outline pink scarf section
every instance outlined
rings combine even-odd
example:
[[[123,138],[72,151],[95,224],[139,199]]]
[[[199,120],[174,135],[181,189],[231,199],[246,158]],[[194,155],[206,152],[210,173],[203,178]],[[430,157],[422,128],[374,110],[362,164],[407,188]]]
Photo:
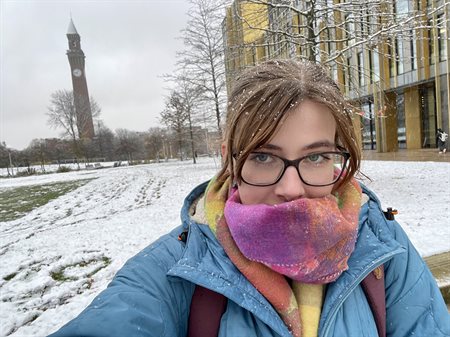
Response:
[[[237,206],[239,211],[234,210],[235,204],[229,208],[232,225],[236,238],[233,237],[228,221],[228,216],[224,216],[224,211],[229,198],[230,203],[240,204],[238,193],[233,193],[228,199],[229,182],[218,184],[214,178],[208,186],[205,196],[205,213],[208,224],[229,257],[234,264],[241,272],[273,306],[294,336],[298,337],[302,335],[302,329],[298,302],[287,278],[278,269],[284,272],[285,266],[275,266],[280,264],[271,255],[287,258],[289,270],[292,266],[291,252],[298,257],[313,257],[312,251],[322,251],[321,255],[305,264],[308,269],[312,265],[316,266],[323,262],[328,266],[327,260],[335,258],[338,254],[330,251],[314,248],[301,238],[305,235],[323,240],[330,243],[331,241],[321,235],[329,234],[330,230],[319,230],[320,222],[315,218],[316,212],[312,204],[303,209],[299,204],[294,208],[304,215],[297,218],[313,219],[312,223],[304,225],[292,222],[287,225],[277,214],[271,216],[283,222],[276,226],[279,231],[282,226],[290,228],[282,231],[277,237],[287,239],[285,247],[279,244],[276,247],[270,239],[275,229],[265,227],[262,231],[255,230],[256,225],[250,221],[251,216],[245,211],[246,205]],[[316,200],[323,205],[318,213],[319,218],[328,219],[328,213],[335,213],[344,223],[336,221],[334,231],[341,233],[347,232],[349,228],[353,228],[350,232],[351,242],[356,239],[357,227],[361,196],[361,190],[358,183],[354,180],[342,188],[340,193]],[[308,252],[297,252],[286,245],[294,241],[288,236],[289,231],[308,247]],[[340,256],[340,269],[345,270],[346,262],[354,247],[349,247],[347,256]],[[256,237],[246,234],[245,227],[238,224],[242,221],[249,227],[249,232],[255,233]],[[263,256],[257,256],[257,252],[263,249],[253,248],[260,245],[264,247]],[[296,275],[311,275],[297,267]],[[337,240],[336,247],[342,251],[343,244]],[[318,230],[322,234],[312,234],[306,232]],[[241,236],[247,236],[250,240],[241,240]],[[253,205],[249,208],[260,206],[265,209],[265,205]],[[252,217],[258,215],[253,208]],[[327,204],[331,205],[330,209],[325,208]],[[325,274],[333,274],[334,272],[325,272]],[[238,240],[243,248],[237,245]],[[314,280],[320,283],[325,280]],[[308,209],[311,216],[306,215]],[[253,242],[252,245],[244,241]],[[340,226],[346,227],[343,231]]]
[[[225,205],[224,214],[233,239],[244,256],[250,260],[264,264],[276,272],[284,275],[294,280],[307,283],[322,284],[331,282],[337,279],[343,271],[347,269],[347,261],[354,248],[357,235],[357,228],[361,197],[361,192],[358,184],[354,182],[343,189],[342,194],[313,199],[303,198],[280,204],[274,205],[259,204],[253,205],[244,205],[240,203],[238,188],[233,190]]]

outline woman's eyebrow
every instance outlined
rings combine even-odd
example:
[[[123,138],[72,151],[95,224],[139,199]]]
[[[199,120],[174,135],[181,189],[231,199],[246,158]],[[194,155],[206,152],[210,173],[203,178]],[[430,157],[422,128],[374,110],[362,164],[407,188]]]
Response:
[[[258,150],[262,149],[271,150],[276,150],[281,151],[282,149],[282,148],[276,145],[272,144],[265,144],[257,148]]]
[[[332,142],[325,140],[321,140],[307,145],[302,148],[302,150],[312,150],[320,148],[327,148],[334,149],[337,145],[333,142]],[[268,143],[261,146],[257,148],[258,150],[263,149],[270,150],[274,150],[281,151],[282,149],[281,147],[273,144]]]
[[[326,140],[322,140],[324,141],[318,141],[310,144],[304,147],[303,146],[303,150],[308,150],[320,148],[335,148],[336,146],[337,145],[333,142],[330,142]]]

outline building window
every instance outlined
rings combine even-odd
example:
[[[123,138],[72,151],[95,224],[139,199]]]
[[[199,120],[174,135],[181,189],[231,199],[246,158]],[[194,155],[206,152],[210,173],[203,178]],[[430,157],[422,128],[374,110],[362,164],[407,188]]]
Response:
[[[362,120],[363,127],[362,134],[363,148],[372,150],[376,149],[376,139],[375,122],[373,112],[373,102],[368,102],[362,105],[362,115],[363,113]]]
[[[388,63],[389,69],[389,77],[393,77],[396,72],[395,71],[395,64],[394,60],[396,57],[396,55],[394,53],[395,48],[393,48],[392,44],[393,44],[391,39],[388,39],[387,42]]]
[[[346,38],[345,41],[345,45],[348,46],[351,40],[352,41],[354,39],[355,35],[355,21],[354,16],[352,13],[345,15],[345,34]]]
[[[402,93],[398,93],[396,99],[397,123],[398,147],[401,148],[407,148],[406,137],[406,130],[405,113],[404,94]]]
[[[435,46],[434,39],[433,28],[433,24],[431,20],[426,21],[429,28],[428,27],[428,31],[429,45],[428,43],[429,49],[429,56],[430,64],[434,64],[435,63],[435,59],[434,44]]]
[[[371,15],[370,9],[366,9],[365,14],[364,12],[365,19],[366,17],[365,23],[367,36],[371,35],[373,31],[374,23],[374,22],[376,19],[374,15]]]
[[[411,66],[411,70],[413,70],[417,69],[417,59],[416,54],[417,56],[416,45],[416,35],[414,30],[411,30],[410,33],[410,56]]]
[[[446,24],[445,19],[443,14],[439,14],[437,18],[437,25],[438,41],[439,57],[439,61],[443,61],[447,59],[447,47],[446,45],[448,41],[446,39],[446,31],[445,26]]]
[[[345,39],[345,46],[348,46],[349,42],[349,28],[350,30],[349,23],[349,15],[347,14],[344,19],[344,25],[345,33],[344,31]]]
[[[364,13],[363,9],[360,9],[358,15],[359,17],[357,30],[360,32],[361,38],[362,38],[366,37],[364,23]]]
[[[347,87],[347,84],[346,75],[347,77],[346,72],[344,69],[342,79],[343,83],[342,84],[345,91]]]
[[[380,77],[379,57],[378,49],[376,46],[373,51],[373,72],[374,80],[375,82],[379,81]]]
[[[369,66],[369,73],[370,83],[373,83],[373,63],[372,59],[373,59],[372,55],[372,51],[370,49],[368,54]]]
[[[338,75],[337,64],[335,63],[333,63],[331,67],[331,71],[332,77],[336,83],[337,81],[338,83]]]
[[[352,89],[352,86],[351,81],[352,83],[351,76],[351,57],[348,57],[347,60],[347,78],[347,85],[348,91],[349,93]]]
[[[420,100],[421,104],[420,109],[422,125],[422,141],[423,147],[436,147],[436,120],[436,110],[435,89],[433,85],[430,86],[424,86],[419,89]]]
[[[365,85],[364,76],[364,67],[363,58],[363,54],[362,52],[358,52],[357,54],[357,58],[358,76],[358,83],[360,87]]]
[[[395,57],[397,74],[403,74],[404,70],[403,63],[404,60],[403,45],[402,37],[400,36],[395,39]]]
[[[396,17],[400,19],[403,17],[403,18],[408,15],[409,8],[408,7],[408,0],[398,0],[393,2],[395,3],[393,4],[394,8],[394,13],[396,13]]]

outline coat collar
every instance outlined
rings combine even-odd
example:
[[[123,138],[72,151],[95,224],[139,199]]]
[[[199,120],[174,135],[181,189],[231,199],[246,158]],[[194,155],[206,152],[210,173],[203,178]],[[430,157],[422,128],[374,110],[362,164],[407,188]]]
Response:
[[[181,211],[181,216],[184,230],[189,230],[189,233],[184,253],[180,260],[169,270],[168,275],[182,278],[222,294],[251,312],[282,336],[291,336],[283,322],[270,304],[239,271],[232,263],[214,235],[206,224],[200,224],[194,221],[189,212],[192,204],[204,194],[208,181],[196,187],[187,197]],[[349,269],[342,274],[338,280],[328,285],[326,297],[321,316],[320,330],[327,329],[327,323],[332,320],[341,304],[356,286],[374,269],[388,260],[394,255],[405,250],[393,238],[389,233],[386,226],[379,227],[378,223],[385,221],[379,202],[375,195],[363,185],[362,190],[369,198],[368,202],[363,205],[360,212],[358,237],[355,249],[348,262]]]

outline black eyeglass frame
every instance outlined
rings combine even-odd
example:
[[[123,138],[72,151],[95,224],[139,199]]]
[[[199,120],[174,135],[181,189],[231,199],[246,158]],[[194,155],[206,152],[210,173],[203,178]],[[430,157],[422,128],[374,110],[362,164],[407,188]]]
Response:
[[[293,160],[289,160],[280,156],[274,154],[263,152],[254,151],[250,154],[265,154],[273,156],[278,158],[282,160],[284,164],[284,167],[276,181],[270,184],[256,184],[247,182],[243,177],[240,171],[240,177],[242,181],[249,185],[254,186],[263,187],[272,186],[276,184],[280,181],[288,167],[292,166],[296,169],[300,179],[305,185],[316,187],[320,187],[329,186],[335,184],[341,177],[343,173],[351,156],[349,152],[343,149],[340,151],[331,151],[319,152],[311,153],[305,156]],[[320,185],[307,183],[303,178],[300,173],[299,167],[299,163],[306,158],[312,155],[325,155],[328,154],[337,154],[342,155],[344,159],[343,163],[342,168],[338,176],[332,182],[328,184],[324,184]],[[233,156],[236,160],[237,154],[233,154]],[[247,156],[246,160],[249,158]]]

